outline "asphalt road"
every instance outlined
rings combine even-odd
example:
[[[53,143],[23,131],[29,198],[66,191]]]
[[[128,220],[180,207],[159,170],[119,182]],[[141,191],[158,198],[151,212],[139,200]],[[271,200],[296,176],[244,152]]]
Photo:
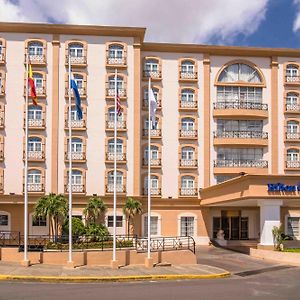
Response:
[[[300,295],[299,291],[300,283],[300,268],[286,268],[279,270],[265,270],[263,273],[245,276],[234,275],[230,278],[222,279],[184,281],[171,281],[120,283],[71,284],[20,283],[18,282],[0,282],[0,299],[11,300],[9,299],[17,300],[22,299],[27,300],[46,300],[61,299],[66,300],[89,299],[146,300],[153,300],[168,299],[177,300],[181,299],[214,300],[254,299],[273,300],[281,299],[286,300],[300,300]]]

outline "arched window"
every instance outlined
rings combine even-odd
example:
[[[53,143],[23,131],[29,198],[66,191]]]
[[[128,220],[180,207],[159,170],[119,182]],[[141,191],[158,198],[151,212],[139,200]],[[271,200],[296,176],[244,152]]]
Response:
[[[28,184],[41,184],[42,180],[42,175],[40,170],[36,169],[30,169],[28,172]]]
[[[236,82],[257,83],[262,83],[262,80],[257,70],[250,66],[246,64],[240,63],[236,63],[228,66],[222,71],[218,79],[219,82],[233,83]]]
[[[288,149],[287,152],[287,161],[297,161],[298,163],[299,159],[299,151],[300,150],[296,149],[290,148],[292,149]]]
[[[181,159],[184,160],[194,160],[195,158],[195,149],[192,147],[182,147],[181,154]]]
[[[188,79],[186,80],[193,79],[197,79],[197,74],[196,69],[195,62],[191,60],[184,60],[181,62],[180,71],[180,79]]]
[[[290,93],[287,93],[286,99],[287,109],[288,107],[290,111],[293,107],[298,106],[299,96],[298,94],[293,92],[288,92]]]
[[[76,170],[72,170],[72,174],[71,178],[72,185],[82,185],[83,183],[83,175],[81,170],[78,170],[74,169]],[[68,175],[68,179],[69,181],[69,177]]]
[[[38,105],[39,106],[31,105],[28,108],[28,119],[31,120],[42,120],[42,107]]]
[[[28,151],[31,152],[41,152],[42,150],[42,139],[38,137],[29,137],[28,140]]]
[[[83,151],[83,140],[80,138],[74,137],[72,138],[71,147],[71,152],[74,153],[82,153]]]
[[[154,96],[157,102],[159,99],[159,89],[154,87],[152,88]],[[148,102],[148,96],[149,98],[148,93],[148,88],[144,88],[144,100]]]
[[[124,78],[121,76],[117,76],[116,82],[117,86],[117,89],[119,90],[119,94],[120,92],[124,87]],[[108,79],[109,89],[113,89],[114,91],[115,87],[115,77],[114,75],[110,75]]]
[[[115,114],[115,107],[110,107],[108,110],[108,121],[113,122],[114,122]],[[122,121],[123,119],[123,113],[122,110],[120,114],[117,114],[117,121]]]
[[[299,75],[299,70],[297,65],[289,64],[288,64],[286,68],[286,77],[291,78],[300,76]]]
[[[185,88],[187,89],[182,89],[181,92],[181,101],[185,103],[188,102],[194,102],[195,100],[195,91],[192,89]]]
[[[76,106],[71,106],[71,121],[78,121],[79,119],[77,111]],[[68,110],[69,112],[69,107]]]
[[[83,89],[84,85],[84,80],[83,75],[75,73],[74,75],[73,73],[74,78],[74,82],[75,81],[78,88],[78,90],[79,90]]]
[[[150,151],[150,159],[153,160],[157,160],[159,157],[159,150],[158,146],[152,145],[151,144]],[[147,146],[144,151],[144,158],[146,162],[148,159],[148,146]]]
[[[146,59],[144,66],[144,70],[150,72],[158,72],[159,70],[159,61],[156,59]]]
[[[80,43],[70,43],[69,46],[69,53],[71,57],[72,59],[72,57],[79,58],[83,57],[84,53],[84,48],[82,44]]]
[[[181,179],[181,188],[183,189],[187,189],[194,188],[195,186],[195,177],[191,176],[182,176]]]
[[[116,174],[116,191],[119,192],[124,192],[125,190],[125,188],[123,186],[123,172],[119,171],[117,171]],[[109,171],[108,174],[107,179],[108,181],[107,192],[112,193],[114,190],[114,171]]]
[[[181,123],[181,130],[186,131],[194,130],[195,128],[195,122],[193,118],[182,118]]]
[[[159,125],[158,127],[159,123],[159,118],[157,117],[156,116],[155,123],[153,124],[151,119],[150,118],[151,124],[151,129],[158,129]],[[148,130],[149,128],[149,121],[147,117],[144,122],[144,129]]]
[[[35,60],[36,56],[43,56],[43,43],[38,41],[32,41],[28,43],[28,48],[29,60]]]
[[[118,61],[118,59],[122,59],[124,54],[124,47],[122,45],[118,44],[112,44],[110,45],[109,46],[108,53],[109,59]]]
[[[35,87],[38,93],[38,90],[43,88],[43,75],[39,73],[33,73],[33,77],[35,85]]]
[[[159,177],[156,175],[151,175],[150,180],[150,191],[151,195],[160,195],[159,181]],[[148,193],[148,176],[145,176],[144,181],[144,194],[147,195]]]
[[[295,121],[288,121],[287,124],[287,132],[290,133],[298,133],[299,131],[299,122]]]
[[[116,150],[117,154],[119,154],[123,153],[123,140],[121,139],[117,139],[116,146]],[[114,144],[115,146],[114,141],[114,139],[110,139],[108,142],[108,152],[112,154],[114,154],[114,148],[115,150]]]

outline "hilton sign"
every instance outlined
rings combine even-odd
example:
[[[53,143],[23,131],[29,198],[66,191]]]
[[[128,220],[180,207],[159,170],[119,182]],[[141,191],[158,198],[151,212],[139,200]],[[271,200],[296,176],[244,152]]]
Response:
[[[288,185],[280,183],[275,183],[277,184],[267,184],[268,188],[268,192],[291,192],[300,191],[300,183],[299,183],[296,185]]]

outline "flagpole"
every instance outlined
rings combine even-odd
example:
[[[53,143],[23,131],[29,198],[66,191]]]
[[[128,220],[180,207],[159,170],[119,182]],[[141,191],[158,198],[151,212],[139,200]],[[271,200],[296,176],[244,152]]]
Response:
[[[150,114],[150,97],[151,81],[151,77],[149,77],[148,94],[148,229],[147,227],[148,235],[148,247],[147,256],[149,260],[151,257],[151,244],[150,246],[151,240],[151,228],[150,224],[151,220],[151,128],[150,123],[151,125]]]
[[[72,136],[71,115],[71,56],[69,51],[68,69],[69,75],[68,80],[70,81],[68,82],[69,86],[69,91],[68,97],[69,95],[68,101],[69,99],[69,112],[68,116],[69,124],[69,153],[69,179],[68,177],[69,183],[69,250],[68,263],[72,263],[73,259],[72,258]]]
[[[28,80],[29,74],[28,76],[29,68],[29,57],[27,52],[26,54],[26,85],[25,106],[25,163],[24,194],[24,262],[26,263],[29,261],[28,256],[28,95],[29,91],[28,86]]]
[[[114,89],[115,87],[114,96],[114,103],[115,107],[114,120],[114,184],[113,203],[113,258],[113,262],[116,261],[116,183],[117,169],[116,171],[117,165],[117,150],[116,146],[117,142],[117,69],[115,69],[115,84]]]

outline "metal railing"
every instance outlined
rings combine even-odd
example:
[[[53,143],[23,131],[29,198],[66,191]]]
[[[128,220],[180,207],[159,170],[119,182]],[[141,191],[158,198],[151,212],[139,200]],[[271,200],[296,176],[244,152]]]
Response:
[[[161,129],[150,129],[150,136],[153,137],[161,137]],[[143,136],[146,137],[148,136],[148,129],[143,129]]]
[[[180,104],[180,108],[195,108],[196,110],[197,106],[198,108],[197,101],[182,101],[181,99]]]
[[[41,252],[48,251],[67,251],[69,246],[68,242],[70,237],[67,235],[28,235],[28,251],[37,251]],[[190,236],[176,236],[174,237],[153,237],[150,241],[151,252],[179,250],[189,250],[195,254],[195,240]],[[113,247],[113,236],[111,235],[102,236],[96,235],[73,235],[72,244],[73,251],[81,251],[90,249],[103,251],[107,250],[111,251]],[[148,248],[148,239],[145,237],[139,237],[136,235],[116,235],[116,247],[118,250],[127,249],[133,249],[139,252],[146,252]],[[20,232],[14,231],[0,231],[0,247],[18,247],[20,251],[24,251],[24,235],[21,235]]]
[[[0,53],[0,63],[5,63],[5,55],[2,51],[2,53]],[[4,49],[3,47],[2,49]]]
[[[45,127],[45,120],[44,115],[42,119],[28,119],[28,124],[29,128],[35,127],[36,128],[41,128]],[[25,119],[24,122],[25,124]]]
[[[126,127],[126,121],[124,120],[117,120],[117,129],[124,129],[125,131]],[[113,131],[114,127],[114,120],[107,120],[106,123],[106,129],[112,129]]]
[[[179,132],[179,136],[183,138],[193,138],[197,137],[197,130],[187,129],[188,130],[180,129]]]
[[[264,160],[258,160],[234,159],[217,159],[219,160],[214,160],[214,167],[244,167],[263,168],[267,168],[268,166],[268,161]]]
[[[289,140],[296,140],[300,139],[300,132],[286,132],[286,139]]]
[[[214,109],[240,109],[259,110],[268,110],[268,105],[263,103],[246,101],[239,101],[223,102],[219,101],[214,103]]]
[[[119,193],[125,193],[126,191],[126,186],[122,184],[117,184],[116,187],[116,192]],[[106,193],[113,193],[114,191],[114,184],[107,184],[106,187]]]
[[[144,109],[148,109],[148,99],[143,99],[143,107]],[[156,99],[157,103],[157,108],[161,108],[161,99]]]
[[[198,191],[197,188],[180,188],[180,195],[183,196],[196,196],[198,195]]]
[[[87,57],[85,52],[84,55],[80,56],[76,56],[72,55],[70,57],[71,66],[72,64],[75,65],[86,65],[87,63]],[[66,57],[66,61],[65,59],[67,66],[69,62],[69,56],[67,53]]]
[[[71,156],[72,160],[85,161],[86,159],[86,152],[84,151],[79,151],[75,152],[71,152]],[[70,154],[67,150],[65,153],[65,160],[69,160]]]
[[[179,163],[180,167],[197,167],[198,165],[197,159],[180,159]]]
[[[43,183],[29,183],[28,182],[27,187],[28,192],[43,192],[41,193],[45,192],[44,185]],[[24,191],[24,187],[23,185],[23,189]]]
[[[82,119],[78,120],[71,120],[71,127],[74,129],[82,129],[86,128],[86,121],[85,119]],[[69,126],[69,121],[67,118],[65,121],[65,128],[68,128]],[[84,113],[83,116],[84,118]]]
[[[180,79],[197,79],[198,77],[198,76],[197,72],[193,71],[192,72],[186,71],[182,71],[181,69],[180,74]]]
[[[72,192],[77,193],[85,193],[85,184],[74,184],[73,182],[72,187]],[[68,193],[69,191],[69,184],[65,184],[65,192]]]
[[[214,134],[214,138],[232,138],[251,139],[268,139],[268,134],[267,132],[259,131],[215,131]]]
[[[44,160],[45,158],[45,151],[41,150],[42,151],[32,151],[28,150],[27,156],[28,160]],[[24,152],[24,158],[25,156],[25,150]]]
[[[111,88],[106,88],[106,96],[109,97],[114,97],[115,95],[115,88],[113,87]],[[118,93],[119,97],[125,97],[127,96],[126,89],[127,88],[118,88]]]
[[[117,153],[116,156],[116,160],[119,161],[126,161],[126,153]],[[113,152],[107,152],[106,155],[106,160],[109,161],[114,161],[115,153]]]
[[[152,159],[154,158],[150,159],[150,165],[153,166],[161,166],[161,160],[160,158]],[[148,166],[148,158],[143,158],[143,166]]]
[[[161,79],[161,71],[159,70],[154,71],[148,70],[144,70],[143,72],[143,76],[144,78],[148,78],[151,77],[153,79]]]
[[[161,194],[161,188],[150,188],[150,194],[154,196],[157,195],[155,196],[160,196]],[[146,186],[143,191],[144,196],[145,195],[148,195],[148,189]]]
[[[30,55],[30,53],[28,58],[30,62],[30,63],[35,64],[45,64],[46,62],[46,56],[45,54],[35,55]],[[26,53],[25,56],[24,60],[26,63]]]
[[[300,161],[296,161],[288,160],[290,161],[286,161],[286,168],[300,168]]]
[[[285,105],[286,111],[296,112],[300,112],[300,104],[296,103],[298,104],[287,104]]]
[[[79,95],[82,97],[86,97],[86,87],[82,87],[78,88]],[[66,87],[65,90],[65,95],[66,97],[69,96],[69,87]],[[73,99],[74,95],[74,94],[72,90],[71,91],[71,96]]]
[[[285,82],[290,83],[299,83],[300,81],[300,76],[285,76]]]
[[[109,51],[107,51],[107,57],[106,61],[107,65],[125,66],[127,65],[127,57],[125,55],[125,50],[123,53],[124,55],[121,57],[113,57],[109,56]]]

